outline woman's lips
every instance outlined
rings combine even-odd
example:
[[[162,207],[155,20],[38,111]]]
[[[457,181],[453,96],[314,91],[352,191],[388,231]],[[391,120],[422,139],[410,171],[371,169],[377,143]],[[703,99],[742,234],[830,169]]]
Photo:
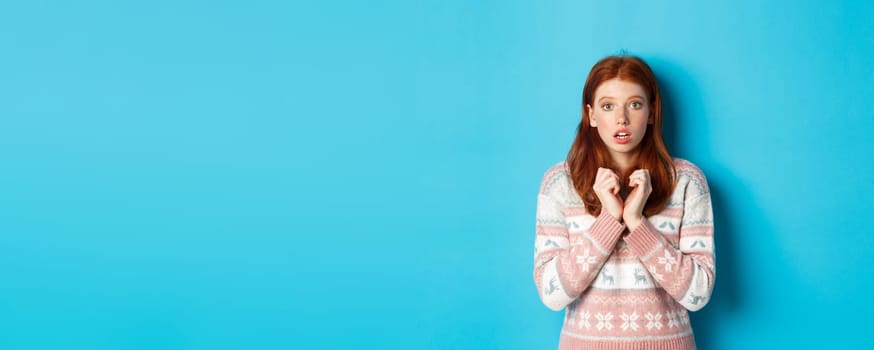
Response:
[[[631,133],[627,131],[623,131],[621,130],[614,134],[614,138],[615,142],[619,144],[623,144],[627,143],[631,141]]]

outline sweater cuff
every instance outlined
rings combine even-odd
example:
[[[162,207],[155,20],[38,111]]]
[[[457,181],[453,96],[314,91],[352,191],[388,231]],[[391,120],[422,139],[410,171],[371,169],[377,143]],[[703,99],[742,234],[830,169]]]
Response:
[[[627,235],[624,239],[627,244],[637,256],[642,258],[646,256],[660,245],[663,244],[661,240],[662,236],[645,217],[641,222],[641,224]]]
[[[606,210],[602,210],[600,214],[591,226],[589,230],[589,234],[590,238],[601,246],[605,250],[609,253],[615,245],[623,231],[625,230],[626,226],[606,212]]]

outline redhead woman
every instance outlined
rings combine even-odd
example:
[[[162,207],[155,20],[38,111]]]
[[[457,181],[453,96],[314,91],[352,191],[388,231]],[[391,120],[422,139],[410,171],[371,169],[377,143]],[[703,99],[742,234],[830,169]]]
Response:
[[[537,200],[534,266],[534,280],[543,303],[553,311],[566,310],[559,343],[559,349],[696,349],[688,312],[698,310],[708,303],[714,285],[715,269],[712,208],[709,187],[701,170],[689,161],[670,157],[662,136],[662,101],[654,74],[641,58],[630,56],[609,56],[597,62],[589,73],[583,90],[581,119],[575,139],[566,160],[552,166],[544,173]]]

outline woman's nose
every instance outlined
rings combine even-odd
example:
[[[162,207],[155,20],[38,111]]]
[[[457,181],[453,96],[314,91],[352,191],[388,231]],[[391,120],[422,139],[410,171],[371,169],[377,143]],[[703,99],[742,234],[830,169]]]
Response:
[[[617,124],[622,125],[627,125],[629,121],[627,113],[628,113],[627,109],[623,108],[618,111],[617,116]]]

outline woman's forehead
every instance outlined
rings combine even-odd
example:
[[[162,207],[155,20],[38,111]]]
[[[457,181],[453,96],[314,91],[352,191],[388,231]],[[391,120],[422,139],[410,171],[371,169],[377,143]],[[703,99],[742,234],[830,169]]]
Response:
[[[625,98],[637,96],[645,98],[646,96],[645,91],[641,85],[631,81],[615,78],[602,82],[595,91],[595,99],[608,98]]]

